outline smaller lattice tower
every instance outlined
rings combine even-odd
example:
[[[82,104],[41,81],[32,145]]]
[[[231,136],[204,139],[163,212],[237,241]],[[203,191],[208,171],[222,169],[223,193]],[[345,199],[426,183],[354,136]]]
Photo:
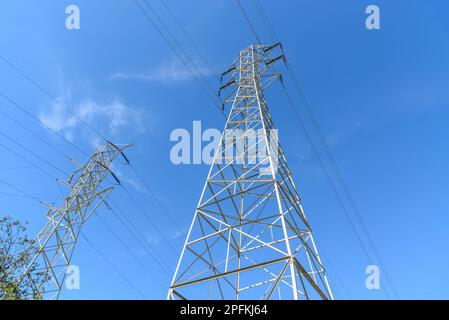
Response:
[[[9,270],[9,277],[16,278],[16,285],[20,287],[21,281],[26,281],[33,287],[29,292],[29,298],[57,299],[63,286],[67,268],[69,265],[83,225],[106,198],[113,189],[112,185],[107,187],[101,185],[110,174],[118,181],[117,177],[110,171],[110,165],[119,155],[123,155],[123,150],[130,145],[116,145],[109,142],[97,148],[85,165],[76,164],[80,167],[71,176],[67,182],[61,182],[71,190],[59,208],[51,206],[47,214],[48,222],[39,233],[22,256],[13,265]]]

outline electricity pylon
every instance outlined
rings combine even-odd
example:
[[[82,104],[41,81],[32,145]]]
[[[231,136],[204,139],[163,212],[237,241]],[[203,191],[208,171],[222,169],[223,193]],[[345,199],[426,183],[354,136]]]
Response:
[[[224,99],[223,110],[230,104],[227,121],[190,227],[168,294],[167,299],[333,299],[330,287],[296,188],[283,151],[278,142],[277,134],[264,97],[264,91],[278,79],[282,81],[281,75],[273,71],[275,61],[285,60],[280,43],[268,46],[253,45],[241,51],[238,57],[227,71],[222,74],[222,78],[230,78],[219,90],[233,89]]]
[[[101,187],[102,182],[111,174],[118,183],[117,178],[109,168],[114,159],[120,154],[124,157],[123,150],[130,145],[115,145],[110,142],[100,146],[93,154],[85,165],[74,162],[80,168],[73,173],[67,182],[59,181],[70,188],[70,192],[59,208],[50,205],[47,215],[48,222],[31,243],[26,251],[10,269],[13,274],[8,275],[15,278],[18,288],[24,280],[33,287],[27,293],[30,299],[36,298],[57,299],[63,286],[67,268],[70,263],[82,226],[106,198],[113,189],[112,185],[105,188]]]

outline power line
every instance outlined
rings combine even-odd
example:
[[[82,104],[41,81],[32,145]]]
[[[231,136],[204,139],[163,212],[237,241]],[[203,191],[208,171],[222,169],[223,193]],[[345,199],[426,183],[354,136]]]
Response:
[[[337,272],[333,267],[329,260],[329,259],[326,258],[326,256],[322,255],[325,261],[325,264],[330,267],[329,268],[334,275],[337,280],[337,281],[342,288],[344,292],[350,300],[352,297],[348,290],[347,290],[345,285],[344,283]],[[333,287],[338,288],[336,285],[333,285]],[[340,295],[343,296],[342,292]],[[323,251],[321,247],[321,252]]]
[[[145,238],[135,225],[126,215],[120,207],[115,203],[110,198],[109,201],[117,209],[117,213],[110,205],[108,208],[113,214],[116,218],[142,246],[147,252],[161,268],[168,276],[171,276],[167,263],[162,260],[162,258],[156,255],[151,248],[149,244],[146,243]],[[126,225],[125,220],[127,223]]]
[[[170,248],[175,255],[177,256],[178,252],[171,244],[171,242],[147,214],[132,195],[131,194],[123,185],[121,185],[125,193],[139,211],[141,214],[150,224],[163,239]]]
[[[163,285],[161,284],[159,280],[147,266],[138,258],[121,238],[121,237],[116,234],[113,230],[101,216],[96,212],[95,213],[99,219],[106,227],[109,231],[122,245],[125,249],[138,263],[154,281],[163,289],[165,289]]]
[[[26,79],[55,101],[55,102],[60,104],[51,94],[17,67],[4,57],[0,55],[0,59],[4,61]],[[42,124],[40,120],[35,117],[32,113],[28,112],[25,108],[9,97],[4,94],[0,92],[0,96],[1,96],[8,101],[13,105],[41,124]],[[52,174],[31,162],[11,149],[1,144],[0,146],[4,148],[32,165],[34,167],[48,175],[55,178]],[[168,212],[157,197],[154,194],[151,190],[148,185],[133,167],[134,171],[140,180],[144,182],[145,186],[157,201],[158,205],[167,213],[171,220],[175,220]],[[68,174],[61,170],[57,168],[46,160],[35,153],[21,144],[11,138],[0,132],[1,135],[3,135],[48,164],[53,167],[62,172],[68,175]],[[107,141],[99,132],[92,128],[85,122],[76,115],[74,115],[82,124],[88,128],[98,136],[103,139]],[[73,143],[69,141],[54,130],[44,125],[45,127],[49,129],[65,141],[69,143],[80,151],[84,154],[86,154],[83,150]],[[175,224],[182,233],[182,231],[176,223]],[[65,106],[66,109],[69,108]],[[17,122],[16,120],[13,121]]]
[[[221,110],[219,105],[215,99],[215,95],[211,95],[206,87],[204,87],[204,84],[199,80],[197,76],[183,58],[167,37],[158,26],[155,22],[137,0],[133,0],[136,5],[139,9],[144,15],[146,19],[157,31],[162,37],[185,67],[195,80],[207,94],[214,104],[215,107],[219,110],[222,115]]]
[[[53,178],[58,179],[46,170],[32,162],[6,146],[0,143],[0,147],[2,147],[15,155],[19,157],[34,167],[48,175]],[[58,168],[28,148],[6,135],[1,132],[0,131],[0,135],[3,135],[40,159],[59,171],[63,172],[65,174],[69,175]],[[41,123],[34,115],[29,112],[23,107],[13,100],[0,92],[0,95],[29,116],[38,122]],[[174,220],[172,216],[168,212],[157,197],[152,192],[147,183],[145,183],[136,170],[133,168],[134,171],[140,180],[143,181],[146,187],[153,196],[157,200],[158,204],[167,214],[171,220]],[[43,88],[34,81],[29,77],[22,72],[18,68],[14,66],[8,61],[8,64],[39,88]],[[56,131],[49,128],[52,132],[56,134],[67,142],[71,144],[84,154],[86,153],[80,149],[80,148],[63,137]],[[128,194],[138,206],[141,209],[136,200],[127,192]],[[91,130],[101,138],[106,139],[94,130]],[[170,244],[166,238],[165,239],[174,252],[177,252]],[[155,228],[155,224],[149,219],[151,221],[151,225]],[[86,126],[89,126],[85,122],[81,122]],[[163,233],[158,230],[159,233],[164,237]],[[17,123],[19,121],[13,120]]]
[[[7,59],[1,55],[0,54],[0,59],[1,59],[28,81],[42,92],[54,102],[58,105],[62,107],[74,117],[82,124],[87,128],[98,136],[103,138],[103,140],[107,141],[107,139],[102,136],[96,129],[91,126],[90,126],[83,120],[74,112],[68,106],[61,102],[57,99],[48,91],[41,86],[35,81],[32,79],[26,74]]]
[[[196,65],[193,60],[176,38],[154,9],[153,8],[147,0],[144,0],[147,6],[165,30],[172,40],[177,46],[178,48],[184,55],[190,63],[200,78],[207,86],[215,97],[216,93],[197,66]]]
[[[186,234],[178,224],[174,218],[156,195],[151,189],[144,179],[141,176],[135,168],[135,167],[130,164],[129,164],[131,169],[142,183],[164,213],[168,216],[170,220],[175,226],[181,234]]]
[[[0,135],[4,137],[10,141],[17,145],[45,163],[65,175],[69,176],[70,175],[66,172],[60,169],[54,165],[44,158],[39,155],[16,140],[12,138],[6,134],[1,131],[0,130]]]
[[[18,153],[5,145],[4,145],[0,143],[0,147],[1,147],[9,152],[13,154],[37,169],[50,177],[54,179],[57,179],[53,174],[39,166],[34,163]]]
[[[23,195],[17,194],[16,194],[5,192],[0,192],[0,195],[12,197],[23,197],[21,198],[26,197],[24,198],[28,197]]]
[[[135,206],[140,212],[141,214],[150,224],[162,238],[169,247],[174,254],[178,256],[178,251],[171,245],[171,241],[165,235],[158,227],[153,221],[146,213],[143,209],[131,194],[123,185],[121,185],[125,193]]]
[[[197,72],[208,85],[211,91],[216,95],[215,93],[196,66],[193,60],[187,53],[165,23],[162,20],[155,10],[152,7],[147,0],[144,0],[146,5],[164,28],[171,38],[194,67]],[[173,217],[154,193],[149,186],[133,166],[130,164],[131,169],[132,169],[138,178],[144,185],[147,190],[157,203],[159,206],[169,218],[171,222],[175,225],[180,233],[184,234],[185,232],[182,230]],[[140,4],[135,0],[136,5],[141,9],[145,16],[148,20],[163,38],[170,47],[193,76],[196,76],[191,71],[188,65],[182,58],[177,49],[175,48],[157,25],[149,16]],[[184,34],[190,42],[195,48],[214,74],[215,74],[206,59],[201,53],[190,36],[187,33],[179,21],[174,14],[166,4],[163,0],[162,2],[164,6],[180,28]],[[218,105],[214,102],[214,103],[218,108],[221,111]]]
[[[382,269],[386,276],[392,290],[395,296],[398,297],[398,294],[380,255],[375,245],[363,219],[347,185],[347,184],[336,161],[334,156],[330,149],[326,139],[322,132],[318,123],[299,83],[287,61],[287,67],[303,103],[315,129],[333,168],[346,196],[365,235],[371,247],[374,254],[382,268]]]
[[[254,3],[257,10],[258,10],[259,14],[267,27],[268,31],[271,35],[272,39],[276,40],[274,41],[276,42],[278,38],[270,22],[269,21],[268,17],[265,12],[259,1],[260,0],[253,0]]]
[[[83,232],[81,230],[81,234],[90,247],[95,251],[97,255],[101,257],[121,278],[137,293],[144,299],[146,299],[146,298],[142,293],[125,275],[108,259],[101,252],[101,251],[96,248],[88,239]]]
[[[164,7],[180,29],[189,42],[196,51],[197,53],[205,63],[206,65],[214,76],[215,76],[218,81],[220,81],[220,78],[211,65],[206,57],[201,51],[193,39],[188,33],[174,13],[167,4],[165,0],[161,0],[161,2]]]
[[[239,0],[236,0],[236,2],[242,14],[246,20],[246,21],[254,35],[258,43],[261,44],[261,42],[256,30],[248,16],[245,11]]]
[[[106,225],[109,230],[125,247],[132,256],[144,267],[147,272],[149,272],[153,279],[158,282],[161,288],[165,289],[159,281],[139,259],[132,252],[123,242],[113,230],[107,225],[103,219],[99,216],[100,220]],[[44,202],[40,200],[36,197],[26,192],[7,182],[0,178],[0,182],[12,188],[26,197],[34,200],[40,203],[40,204],[44,204]],[[9,151],[17,156],[21,157],[21,158],[29,163],[33,166],[42,171],[51,177],[57,179],[52,174],[45,170],[40,167],[33,162],[23,157],[11,149],[1,144],[0,146],[5,148]],[[48,164],[61,171],[60,169],[48,162]],[[10,138],[4,134],[0,130],[0,135],[4,135],[5,137]],[[42,159],[39,155],[33,152],[34,155]]]
[[[71,111],[69,107],[63,104],[29,76],[11,62],[4,57],[0,55],[0,58],[23,77],[26,79],[56,103],[67,110],[81,123],[102,139],[106,141],[108,140],[96,130],[90,126],[77,115]],[[156,29],[175,53],[188,70],[196,80],[197,82],[201,84],[196,75],[190,68],[183,58],[157,25],[138,2],[134,0],[135,3],[144,14],[147,19]],[[161,201],[156,197],[147,184],[134,168],[133,169],[138,177],[144,184],[147,189],[163,210],[181,233],[184,233],[181,228],[177,224],[166,208],[162,205]],[[147,5],[169,33],[173,39],[187,56],[189,57],[182,47],[160,18],[147,1],[145,1]],[[40,123],[42,122],[17,103],[5,95],[0,92],[0,95],[34,119]],[[56,134],[62,138],[67,142],[71,144],[81,151],[81,149],[63,137],[57,132],[49,128]],[[219,106],[212,97],[215,106],[219,109],[221,114],[223,115]],[[193,66],[194,62],[190,59]]]
[[[149,273],[152,278],[164,289],[163,285],[160,282],[151,272],[130,249],[126,245],[102,218],[98,215],[99,219],[105,224],[108,229],[122,244],[129,253],[138,261],[140,265],[144,267],[145,271]],[[1,182],[19,192],[25,196],[34,200],[40,203],[41,204],[45,203],[36,197],[35,197],[28,193],[1,179],[0,178],[0,182]],[[28,161],[29,163],[38,168],[40,167],[30,161]],[[112,265],[110,266],[113,266],[119,273],[119,270]],[[38,157],[40,155],[34,154]],[[48,175],[52,176],[49,172]],[[18,154],[14,152],[14,154],[18,155]],[[58,169],[56,166],[54,168]],[[99,252],[98,250],[95,251]],[[129,281],[126,282],[130,283]],[[2,134],[1,131],[0,134]]]
[[[6,168],[0,168],[0,171],[9,171],[18,170],[30,168],[30,166],[25,166],[26,165],[22,166],[18,166]]]
[[[11,184],[4,180],[0,178],[0,182],[4,184],[13,189],[21,194],[25,197],[33,200],[39,203],[39,204],[43,204],[45,203],[38,198],[32,195],[27,192],[23,191],[22,189],[18,188],[12,184]]]
[[[84,155],[89,155],[72,142],[67,139],[58,132],[52,128],[46,125],[39,120],[36,116],[31,113],[24,107],[9,97],[4,94],[4,93],[0,92],[0,96],[2,97],[24,113],[29,117],[38,123],[43,126],[61,139],[72,146]]]
[[[336,196],[339,203],[342,208],[346,218],[350,225],[360,245],[371,264],[372,264],[372,260],[370,255],[362,240],[362,239],[357,229],[350,216],[346,206],[343,200],[338,192],[338,190],[329,173],[325,166],[323,161],[305,125],[300,115],[297,110],[293,101],[285,88],[284,87],[284,92],[288,99],[289,103],[297,118],[305,134],[308,141],[311,146],[314,153],[319,162],[321,167],[323,170],[333,191]],[[389,298],[389,295],[385,289],[385,292]]]
[[[372,249],[374,254],[382,268],[382,269],[385,274],[393,292],[397,296],[398,296],[397,292],[393,283],[386,268],[385,267],[381,258],[363,219],[348,188],[346,181],[343,177],[340,169],[336,162],[335,158],[332,153],[325,138],[307,101],[302,90],[293,73],[292,72],[292,76],[300,93],[303,103],[317,133],[334,170],[348,200],[365,235]]]
[[[7,59],[0,55],[1,59],[22,76],[56,103],[64,108],[82,124],[95,134],[107,142],[106,138],[84,121],[76,114],[71,111],[69,107],[63,104],[46,90]],[[80,149],[80,148],[60,135],[58,132],[44,124],[31,113],[12,99],[0,92],[1,96],[30,117],[50,130],[64,140],[72,145],[84,154],[86,153]],[[161,235],[173,251],[176,252],[176,251],[164,235],[144,212],[137,202],[126,189],[124,189],[128,195],[150,222]],[[53,177],[53,175],[5,146],[0,145],[29,163],[40,170]],[[166,212],[170,219],[174,220],[162,204],[151,191],[148,185],[144,182],[146,187],[157,201],[160,207]],[[47,164],[51,164],[26,147],[14,141],[26,150],[47,163]],[[144,180],[138,174],[134,168],[135,173],[143,182]],[[52,165],[51,165],[51,167],[58,168]]]
[[[337,197],[339,203],[342,208],[349,223],[355,234],[357,239],[369,261],[372,263],[372,260],[370,255],[364,244],[364,243],[356,227],[351,218],[344,202],[339,193],[337,188],[328,172],[320,155],[303,121],[296,108],[296,107],[287,90],[283,85],[283,90],[296,116],[299,121],[302,128],[305,133],[306,137],[311,145],[315,155],[319,161],[320,165],[326,176],[330,184],[332,189]],[[238,0],[236,0],[238,3],[243,15],[245,18],[250,28],[258,39],[259,39],[257,32],[250,20],[244,9],[241,5]],[[269,32],[271,31],[273,38],[275,35],[273,28],[269,28]],[[261,8],[260,4],[255,2],[257,9]],[[266,24],[267,16],[263,15],[263,19]],[[384,287],[384,290],[389,298],[389,294]],[[276,38],[274,42],[279,42]]]
[[[379,262],[386,276],[392,290],[395,296],[398,297],[398,295],[394,285],[386,269],[364,221],[354,200],[339,167],[323,133],[310,106],[302,88],[289,62],[286,61],[287,70],[294,84],[294,86],[303,104],[324,149],[337,176],[338,180],[343,188],[345,194],[348,199],[350,204],[363,231],[368,241],[375,256]],[[279,42],[279,38],[277,37],[273,27],[265,11],[259,1],[260,0],[253,0],[255,5],[271,36],[275,42]]]
[[[4,112],[5,111],[0,110],[0,113],[11,121],[15,123],[23,129],[27,131],[29,133],[34,136],[42,142],[53,149],[58,153],[65,158],[69,160],[71,160],[71,158],[58,148],[52,144],[47,141],[39,135],[32,131],[27,127],[13,117]]]

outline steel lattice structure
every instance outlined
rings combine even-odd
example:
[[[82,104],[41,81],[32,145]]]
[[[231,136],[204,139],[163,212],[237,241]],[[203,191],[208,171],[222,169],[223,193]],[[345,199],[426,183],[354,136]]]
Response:
[[[240,52],[239,56],[221,78],[230,78],[219,90],[232,89],[224,100],[223,110],[230,106],[225,127],[198,204],[168,294],[169,299],[333,299],[330,287],[296,188],[282,148],[278,144],[277,134],[263,92],[278,79],[282,80],[281,75],[273,71],[274,62],[285,59],[280,43],[269,46],[253,45]],[[242,133],[241,142],[228,138],[240,136],[236,132]]]
[[[48,221],[25,252],[24,259],[19,259],[16,265],[11,268],[16,277],[18,286],[26,279],[33,286],[33,290],[29,292],[29,298],[40,298],[57,299],[63,286],[67,268],[69,265],[83,225],[113,189],[112,185],[105,188],[101,187],[102,182],[110,175],[117,179],[109,168],[111,164],[118,155],[123,155],[123,151],[128,145],[117,146],[109,142],[96,150],[85,165],[77,164],[80,168],[74,172],[67,182],[60,182],[70,188],[70,192],[59,208],[51,206],[47,214]]]

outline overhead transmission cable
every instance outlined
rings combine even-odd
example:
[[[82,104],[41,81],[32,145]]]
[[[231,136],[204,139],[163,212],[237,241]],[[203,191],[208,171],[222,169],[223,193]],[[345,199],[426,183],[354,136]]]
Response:
[[[176,251],[164,234],[148,216],[142,208],[135,199],[126,188],[126,187],[121,184],[122,187],[126,194],[132,199],[133,203],[137,206],[140,211],[146,218],[159,234],[163,237],[170,247],[172,251],[176,252]],[[46,170],[39,166],[34,163],[28,159],[22,156],[15,151],[8,147],[0,143],[0,147],[1,147],[25,161],[37,169],[41,171],[52,178],[59,179]],[[52,167],[65,174],[68,175],[68,174],[54,165],[50,163],[50,162],[29,149],[0,131],[0,135],[4,136],[8,139],[12,141],[45,162]],[[168,212],[168,211],[157,198],[151,190],[148,185],[139,174],[136,169],[132,167],[133,170],[140,180],[144,182],[145,186],[157,201],[158,204],[173,221],[174,219]],[[1,95],[15,106],[22,110],[26,110],[20,105],[16,102],[0,92],[0,96]],[[83,122],[82,124],[88,127],[90,126],[87,123]],[[27,112],[27,114],[34,118],[34,117],[31,113]],[[104,137],[100,135],[99,137],[104,139],[107,141]],[[14,67],[15,70],[19,70],[18,68]],[[32,79],[27,76],[26,79]],[[175,224],[181,231],[180,227]],[[39,89],[42,87],[38,85]]]
[[[245,11],[240,1],[238,0],[236,0],[236,2],[242,14],[251,30],[257,41],[260,45],[262,43],[254,26]]]
[[[82,235],[86,241],[95,251],[100,257],[104,260],[131,286],[141,297],[145,299],[145,297],[132,283],[118,268],[99,251],[87,238],[81,230]],[[0,178],[0,182],[12,188],[26,197],[31,199],[39,203],[40,204],[44,204],[44,201],[40,200],[40,199],[17,187]]]
[[[68,140],[55,130],[49,127],[44,124],[24,107],[12,99],[1,92],[0,91],[0,96],[1,96],[8,101],[14,106],[45,127],[62,139],[73,146],[78,150],[85,155],[89,155],[88,154],[72,142]],[[46,90],[29,76],[22,71],[11,62],[2,56],[0,54],[0,58],[4,61],[27,80],[40,90],[50,97],[54,97],[50,93]],[[158,204],[172,221],[175,219],[169,214],[168,210],[164,207],[159,199],[155,195],[141,176],[135,168],[128,162],[132,168],[137,177],[144,183],[145,187],[149,192],[157,201]],[[79,120],[82,125],[91,130],[93,133],[106,142],[108,142],[108,140],[90,125],[84,121],[77,115],[73,114],[75,118]],[[21,158],[25,161],[31,164],[30,161],[23,157],[18,154],[9,148],[5,146],[0,144],[0,146],[15,154],[17,156]],[[48,175],[52,176],[49,172],[41,168],[38,168],[39,170],[44,172]],[[70,111],[70,108],[66,105],[61,105],[62,107]],[[175,223],[175,226],[177,226],[179,232],[183,233],[182,229]],[[60,103],[54,98],[53,98],[56,103]],[[37,165],[32,164],[35,168]],[[126,190],[123,184],[122,187]],[[135,203],[137,201],[134,199]]]
[[[21,155],[12,149],[5,145],[1,143],[0,142],[0,147],[4,149],[10,153],[21,159],[40,171],[52,178],[56,179],[56,178],[53,174],[39,166],[34,163],[25,157]]]
[[[146,264],[141,261],[141,260],[129,247],[122,239],[109,225],[98,213],[99,212],[95,212],[95,213],[98,218],[109,231],[121,244],[125,249],[138,263],[145,271],[150,277],[153,280],[163,289],[165,289],[165,288],[159,280],[148,267]]]
[[[286,62],[286,68],[291,78],[295,88],[303,104],[322,145],[329,160],[333,168],[347,198],[364,233],[369,243],[374,255],[379,262],[386,276],[392,290],[395,296],[398,297],[396,289],[392,281],[370,234],[362,216],[353,198],[346,182],[331,150],[315,116],[310,106],[302,88],[288,60]],[[274,42],[280,42],[269,19],[264,9],[258,0],[253,0],[254,3],[264,23]]]
[[[141,176],[132,164],[130,163],[129,165],[131,169],[136,175],[141,182],[162,210],[167,216],[173,224],[178,230],[181,234],[186,234],[176,221],[174,217],[172,216],[168,210],[163,204],[161,201],[152,190],[149,185]]]
[[[310,135],[296,107],[285,86],[283,86],[283,90],[300,124],[302,128],[305,133],[307,139],[313,150],[315,155],[319,161],[320,165],[328,180],[330,184],[332,189],[336,196],[340,205],[341,206],[350,225],[360,245],[371,264],[372,263],[372,259],[354,223],[351,218],[344,202],[339,193],[337,188],[332,179]],[[249,17],[240,3],[238,3],[244,17],[250,28],[255,34],[256,38],[260,40],[260,38]],[[390,297],[389,292],[384,288],[383,288],[387,296]],[[277,39],[275,42],[279,42]]]
[[[24,72],[7,59],[0,55],[0,58],[23,77],[50,98],[57,104],[61,106],[77,119],[80,123],[105,141],[109,141],[95,129],[83,120],[66,105],[62,103],[40,85]],[[148,21],[153,25],[158,32],[164,39],[195,80],[201,85],[202,84],[187,63],[182,57],[181,55],[165,35],[140,4],[135,0],[134,1],[139,9],[143,12]],[[159,199],[155,195],[141,176],[136,169],[132,166],[133,170],[137,176],[144,184],[146,188],[169,218],[178,229],[179,233],[186,233],[177,224],[174,218],[170,214],[168,210],[164,207]],[[191,62],[192,65],[199,71],[194,62],[182,47],[156,12],[146,0],[145,1],[146,5],[147,5],[176,43]],[[39,119],[38,119],[10,98],[0,92],[0,94],[6,99],[39,122],[41,123]],[[76,147],[79,151],[83,151],[81,149],[63,137],[56,131],[46,126],[49,129],[69,143]],[[212,97],[214,104],[224,117],[220,107],[214,99],[217,95],[215,93]],[[202,86],[206,93],[210,96],[209,92]],[[173,12],[170,13],[175,19]],[[177,23],[182,27],[179,22],[177,19]],[[190,37],[190,41],[194,42]],[[202,75],[200,71],[198,75]],[[209,84],[209,88],[213,91]],[[206,82],[208,80],[202,79]]]
[[[97,214],[99,218],[106,226],[113,236],[117,238],[122,244],[129,253],[137,260],[140,265],[144,267],[146,272],[149,273],[152,278],[164,289],[165,289],[160,282],[151,272],[141,261],[123,242],[120,238],[101,217]],[[12,188],[23,195],[40,203],[41,205],[46,203],[32,195],[26,192],[7,182],[0,178],[0,182]],[[57,179],[55,176],[48,172],[47,172],[39,166],[33,162],[29,160],[26,161],[38,169],[45,171],[51,178]],[[15,154],[15,155],[20,156],[19,154],[12,150],[8,148],[8,150]],[[49,162],[47,163],[56,169],[61,170],[54,165]],[[39,155],[34,153],[35,156],[41,158]],[[153,259],[154,259],[158,262],[154,257],[152,254]],[[0,135],[4,135],[1,131]],[[1,143],[0,146],[5,147]],[[27,159],[21,157],[25,160]]]
[[[47,160],[36,153],[16,140],[12,138],[8,135],[1,131],[0,130],[0,135],[4,137],[26,151],[42,161],[56,170],[60,172],[65,175],[70,176],[70,174],[69,174],[63,170],[60,169],[51,163]]]
[[[250,27],[254,34],[257,41],[260,43],[260,38],[257,33],[249,18],[246,14],[240,2],[237,0],[237,4],[238,4],[241,10],[243,15],[244,15],[246,20],[250,26]],[[172,16],[172,17],[181,29],[187,38],[191,40],[191,39],[185,32],[185,31],[182,26],[176,18],[177,17],[174,17],[172,12],[167,8]],[[194,43],[190,43],[193,44],[191,45],[197,48]],[[144,1],[148,2],[146,0]],[[162,2],[164,1],[162,0],[161,0]]]
[[[8,60],[0,54],[0,58],[23,77],[26,79],[37,88],[53,101],[53,102],[62,107],[74,117],[81,123],[85,125],[88,128],[94,133],[99,136],[102,137],[102,136],[96,129],[91,126],[90,126],[73,111],[66,105],[59,100],[57,99],[50,93],[27,75]]]
[[[24,113],[29,117],[44,127],[64,141],[72,146],[84,155],[88,155],[88,153],[81,149],[76,145],[72,142],[66,138],[57,131],[50,127],[46,125],[24,107],[6,95],[4,93],[0,92],[0,96],[4,98],[6,100],[12,105],[23,112]],[[14,68],[14,70],[19,70],[15,68]],[[28,79],[28,77],[25,78]]]
[[[289,62],[286,61],[287,70],[294,84],[294,86],[303,104],[324,149],[336,174],[345,194],[368,241],[376,258],[384,271],[391,288],[395,296],[398,297],[397,291],[393,283],[370,234],[362,216],[353,198],[346,182],[332,152],[311,108],[300,84]],[[262,6],[258,0],[253,0],[259,13],[264,21],[265,24],[274,41],[279,42],[279,40]]]
[[[164,273],[170,277],[173,276],[168,268],[168,264],[159,256],[155,254],[153,250],[146,242],[145,236],[141,233],[134,223],[130,220],[120,207],[111,199],[107,201],[117,209],[115,210],[110,206],[108,204],[108,209],[112,212],[115,217],[142,246],[146,251],[156,262],[160,266]]]
[[[0,58],[23,77],[46,95],[57,104],[63,107],[83,125],[89,129],[92,132],[104,140],[108,141],[103,135],[83,120],[66,105],[61,102],[52,95],[35,81],[12,63],[4,57],[0,55]],[[55,130],[47,126],[24,108],[8,97],[0,92],[0,95],[29,116],[50,130],[61,138],[75,147],[84,154],[86,153],[70,141],[69,141]],[[140,8],[147,18],[155,27],[178,56],[195,79],[199,82],[195,74],[186,63],[157,26],[151,19],[143,8],[135,1],[139,8]],[[133,170],[138,177],[145,185],[147,189],[157,201],[158,205],[160,206],[173,222],[174,218],[170,215],[168,211],[157,198],[134,167],[132,167]],[[136,201],[125,187],[121,185],[128,195],[139,209],[147,218],[154,227],[155,225]],[[172,250],[176,253],[176,251],[162,232],[156,228],[157,232],[165,239]],[[215,96],[211,96],[215,106],[221,111],[219,106],[213,98]],[[175,223],[181,233],[182,231],[179,226]],[[159,18],[158,16],[159,21],[163,23]],[[193,60],[191,64],[194,64]],[[147,2],[146,3],[151,8]],[[169,31],[166,26],[167,31]],[[155,13],[153,9],[153,13]]]
[[[166,32],[181,52],[186,58],[187,62],[191,63],[190,64],[198,75],[201,80],[206,84],[207,88],[211,91],[213,96],[216,96],[216,91],[213,89],[208,81],[191,57],[186,51],[170,30],[168,27],[150,4],[148,0],[144,0],[145,3],[152,13],[156,18],[162,27],[164,28]]]
[[[295,113],[300,124],[312,149],[315,156],[318,160],[321,167],[333,191],[336,196],[339,203],[344,212],[345,216],[353,231],[364,253],[370,262],[372,263],[371,255],[369,253],[366,247],[363,243],[361,236],[358,231],[355,225],[350,216],[347,208],[343,200],[338,192],[338,190],[329,173],[325,166],[323,161],[308,131],[302,118],[297,111],[294,103],[287,90],[284,87],[284,93],[289,101],[289,105]],[[388,292],[385,289],[385,293],[389,296]]]
[[[96,254],[102,258],[122,279],[138,294],[141,298],[146,299],[146,298],[140,290],[122,273],[105,255],[90,242],[83,232],[81,230],[81,234],[89,246],[94,250]]]
[[[218,81],[220,81],[220,77],[218,75],[214,70],[206,56],[202,53],[198,46],[193,39],[186,30],[185,28],[176,16],[173,11],[167,4],[165,0],[161,0],[162,4],[176,24],[182,32],[191,45],[195,50],[200,57],[205,63],[205,64]]]
[[[150,224],[163,239],[175,255],[178,255],[179,252],[175,249],[171,243],[170,239],[167,238],[165,234],[161,231],[157,225],[140,205],[128,190],[122,185],[121,185],[125,193],[128,197],[133,203],[136,208],[138,209],[141,214]]]
[[[33,200],[39,203],[40,204],[44,204],[44,202],[38,198],[12,184],[0,178],[0,182],[13,189],[21,194],[25,197]]]
[[[144,15],[146,19],[156,30],[160,34],[164,40],[182,63],[186,68],[187,70],[206,93],[212,101],[217,109],[221,111],[220,106],[216,99],[216,94],[211,94],[208,89],[200,80],[195,72],[193,72],[191,68],[184,59],[175,47],[169,40],[168,38],[162,31],[156,23],[150,16],[146,10],[143,7],[137,0],[133,0],[136,5],[139,9]]]
[[[13,117],[9,115],[2,110],[0,110],[0,113],[5,117],[16,124],[29,133],[54,150],[66,159],[71,160],[71,158],[65,153],[42,137],[31,130]]]

